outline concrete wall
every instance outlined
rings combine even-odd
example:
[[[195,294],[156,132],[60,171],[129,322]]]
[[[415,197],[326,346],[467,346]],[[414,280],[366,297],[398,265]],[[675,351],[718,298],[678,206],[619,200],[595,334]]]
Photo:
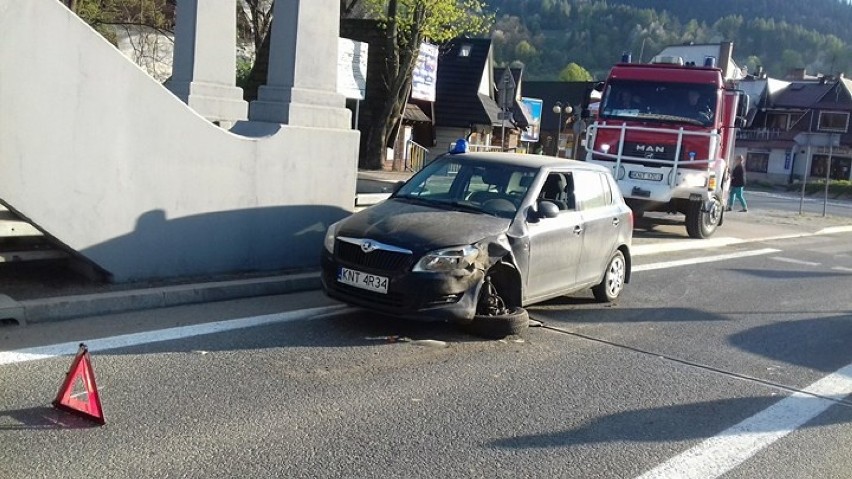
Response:
[[[302,127],[260,122],[239,122],[228,132],[202,118],[56,1],[0,0],[0,62],[4,65],[0,79],[0,200],[50,235],[107,271],[117,281],[249,271],[316,267],[325,227],[354,210],[358,139],[357,131]]]

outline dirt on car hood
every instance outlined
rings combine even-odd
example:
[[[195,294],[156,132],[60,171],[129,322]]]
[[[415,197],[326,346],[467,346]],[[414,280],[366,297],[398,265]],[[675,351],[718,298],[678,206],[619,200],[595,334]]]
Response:
[[[352,215],[343,222],[337,232],[339,236],[358,238],[366,238],[403,248],[419,253],[443,247],[475,243],[486,238],[499,236],[506,232],[511,220],[487,214],[461,211],[410,203],[404,200],[390,199]]]

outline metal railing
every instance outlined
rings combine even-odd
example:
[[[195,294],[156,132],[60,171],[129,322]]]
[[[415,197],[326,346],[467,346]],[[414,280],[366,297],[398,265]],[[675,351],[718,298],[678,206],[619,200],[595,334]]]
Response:
[[[687,163],[692,165],[707,164],[715,160],[715,153],[718,149],[721,141],[721,135],[714,132],[686,130],[682,128],[674,129],[626,126],[626,124],[616,125],[600,124],[596,122],[589,126],[589,139],[590,145],[594,145],[598,130],[614,130],[619,131],[619,139],[616,153],[596,151],[592,154],[596,157],[615,162],[613,173],[618,177],[622,161],[625,160],[646,165],[655,165],[671,167],[672,172],[669,178],[669,183],[672,187],[677,178],[677,169],[685,162],[681,158],[682,149],[685,136],[702,137],[706,138],[708,143],[709,158],[691,160]],[[627,131],[642,132],[653,132],[661,135],[676,136],[675,152],[672,159],[662,159],[639,157],[623,152]]]
[[[404,170],[409,171],[416,172],[423,168],[426,154],[428,149],[417,143],[412,140],[408,140],[406,143],[404,153]]]
[[[468,151],[471,152],[498,152],[502,151],[502,147],[500,146],[489,145],[479,144],[470,144]]]
[[[779,129],[741,129],[737,131],[737,140],[774,140],[780,138],[786,131]]]

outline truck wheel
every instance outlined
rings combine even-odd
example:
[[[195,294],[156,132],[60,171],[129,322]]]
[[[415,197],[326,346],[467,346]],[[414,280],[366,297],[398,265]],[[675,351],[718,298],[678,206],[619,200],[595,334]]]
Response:
[[[618,249],[609,261],[602,282],[592,288],[594,298],[599,302],[611,302],[618,298],[624,287],[626,274],[626,263],[623,253]]]
[[[687,210],[685,219],[687,232],[691,238],[702,239],[709,237],[714,233],[721,221],[723,210],[721,202],[718,198],[714,197],[713,203],[709,211],[702,211],[700,202],[694,201],[690,202]]]

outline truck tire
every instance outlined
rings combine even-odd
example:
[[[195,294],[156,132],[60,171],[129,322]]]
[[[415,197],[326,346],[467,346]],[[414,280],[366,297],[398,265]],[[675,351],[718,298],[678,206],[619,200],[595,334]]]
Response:
[[[721,221],[723,210],[721,202],[718,197],[714,197],[713,205],[709,211],[702,211],[702,204],[697,201],[691,201],[687,209],[685,221],[688,235],[692,238],[701,239],[707,238],[711,236],[719,225]]]

